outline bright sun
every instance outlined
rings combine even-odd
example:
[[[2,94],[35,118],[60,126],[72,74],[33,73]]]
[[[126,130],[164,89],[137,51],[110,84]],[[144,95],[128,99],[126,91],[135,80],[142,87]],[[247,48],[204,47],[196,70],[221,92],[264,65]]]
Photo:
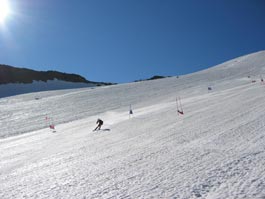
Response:
[[[8,15],[10,14],[10,9],[9,5],[8,0],[0,0],[0,23],[3,23]]]

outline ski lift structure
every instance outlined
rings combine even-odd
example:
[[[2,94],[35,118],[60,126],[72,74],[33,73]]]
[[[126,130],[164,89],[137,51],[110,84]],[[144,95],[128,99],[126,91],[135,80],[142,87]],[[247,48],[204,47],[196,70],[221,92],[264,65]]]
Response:
[[[176,102],[177,110],[178,115],[184,115],[183,109],[182,106],[181,99],[178,95],[176,98]]]

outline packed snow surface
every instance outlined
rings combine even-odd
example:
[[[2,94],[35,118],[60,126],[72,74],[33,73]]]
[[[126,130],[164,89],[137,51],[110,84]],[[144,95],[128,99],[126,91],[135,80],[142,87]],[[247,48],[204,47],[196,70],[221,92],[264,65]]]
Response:
[[[90,87],[94,87],[97,85],[94,83],[89,83],[73,82],[69,82],[55,79],[53,80],[48,80],[47,82],[41,81],[33,81],[33,83],[14,83],[4,84],[0,84],[0,98],[5,97],[21,94],[28,93],[44,91],[51,90],[67,89],[80,88]]]
[[[261,81],[262,75],[265,75],[265,51],[256,53],[238,58],[209,69],[188,75],[157,80],[96,88],[40,92],[36,100],[36,93],[0,99],[0,199],[29,198],[82,199],[105,198],[168,198],[187,199],[194,198],[217,199],[240,198],[265,198],[265,86]],[[184,115],[178,114],[175,100],[177,96],[181,99]],[[93,132],[97,118],[104,119],[101,131]],[[55,124],[55,131],[48,128],[50,123]],[[129,116],[130,104],[134,114]],[[208,91],[208,86],[213,89]]]

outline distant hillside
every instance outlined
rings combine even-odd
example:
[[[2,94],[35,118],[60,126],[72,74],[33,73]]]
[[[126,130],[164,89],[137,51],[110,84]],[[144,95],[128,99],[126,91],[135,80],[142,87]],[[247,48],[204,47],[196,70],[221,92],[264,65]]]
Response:
[[[21,94],[36,92],[67,89],[79,88],[94,87],[98,86],[111,85],[111,83],[97,82],[88,81],[83,77],[79,75],[75,74],[69,74],[56,71],[37,71],[25,68],[19,68],[6,65],[0,65],[0,98],[5,97]]]
[[[33,83],[34,79],[36,81],[41,81],[46,82],[49,80],[55,80],[55,79],[64,81],[68,82],[83,83],[87,83],[91,84],[92,83],[98,85],[110,85],[111,83],[98,82],[94,82],[86,80],[85,78],[79,75],[75,74],[69,74],[56,71],[37,71],[25,68],[19,68],[11,66],[5,65],[1,65],[0,63],[0,84],[17,83],[25,83],[25,84],[29,83]]]
[[[167,77],[171,77],[169,76],[162,76],[156,75],[150,78],[146,79],[144,79],[137,80],[134,82],[147,81],[151,80],[162,79]]]

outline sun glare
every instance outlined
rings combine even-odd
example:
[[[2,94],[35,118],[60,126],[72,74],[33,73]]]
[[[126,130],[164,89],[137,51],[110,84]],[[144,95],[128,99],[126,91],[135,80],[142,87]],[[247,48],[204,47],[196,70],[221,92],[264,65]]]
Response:
[[[9,4],[7,0],[0,0],[0,23],[4,23],[5,20],[10,13],[10,9]]]

